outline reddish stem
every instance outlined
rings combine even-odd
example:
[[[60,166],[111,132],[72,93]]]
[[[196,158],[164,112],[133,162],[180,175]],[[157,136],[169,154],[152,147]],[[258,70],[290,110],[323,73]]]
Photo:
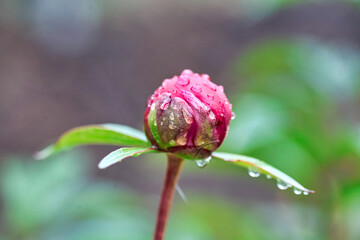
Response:
[[[176,156],[172,154],[168,154],[168,162],[166,174],[163,187],[160,203],[158,211],[157,222],[154,235],[154,240],[163,240],[165,232],[165,230],[169,215],[175,188],[181,170],[183,159]]]

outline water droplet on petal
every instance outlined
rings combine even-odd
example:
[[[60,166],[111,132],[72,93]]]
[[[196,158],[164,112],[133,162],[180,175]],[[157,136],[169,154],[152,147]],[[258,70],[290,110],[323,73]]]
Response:
[[[155,110],[155,104],[154,102],[151,106],[151,110]]]
[[[214,113],[212,113],[214,112],[210,110],[209,115],[208,115],[210,119],[214,120],[216,117]]]
[[[189,89],[196,93],[201,93],[202,92],[202,88],[198,85],[195,85],[193,86]]]
[[[210,100],[214,100],[214,95],[210,94],[207,94],[207,96]]]
[[[298,195],[302,194],[302,191],[300,189],[294,188],[293,190],[294,194]]]
[[[224,92],[224,87],[220,85],[218,87],[221,92]]]
[[[171,129],[172,130],[176,128],[176,126],[175,126],[173,121],[170,121],[169,123],[169,127],[168,125],[169,129]]]
[[[169,119],[173,121],[175,118],[174,113],[172,111],[169,115]]]
[[[173,89],[172,91],[175,95],[177,92],[177,90]]]
[[[207,166],[210,162],[211,158],[211,156],[207,157],[209,158],[203,159],[195,160],[196,165],[201,168],[203,168]]]
[[[160,106],[161,111],[162,110],[165,110],[169,107],[171,99],[169,98],[167,98],[163,100]]]
[[[189,76],[185,75],[182,75],[178,77],[177,83],[182,86],[187,86],[190,82]]]
[[[161,127],[164,123],[162,120],[160,123]]]
[[[182,75],[186,74],[185,75],[193,74],[193,73],[190,69],[187,69],[183,70],[184,71],[180,74]]]
[[[259,169],[258,169],[254,167],[250,167],[248,171],[249,176],[254,177],[258,177],[260,176],[260,172]]]
[[[305,195],[309,195],[309,192],[305,192],[304,190],[303,194]]]
[[[192,124],[194,120],[192,114],[185,108],[180,109],[182,110],[182,113],[185,120],[187,124]]]
[[[179,135],[181,136],[177,137],[176,142],[177,144],[182,146],[185,145],[186,145],[187,141],[187,139],[186,134],[182,134],[184,135]]]
[[[208,74],[202,74],[202,78],[207,79],[205,80],[210,80],[210,78]]]
[[[231,114],[231,120],[234,120],[236,117],[235,113],[233,111]]]
[[[289,187],[288,184],[283,181],[279,179],[277,179],[277,187],[281,190],[285,190]]]

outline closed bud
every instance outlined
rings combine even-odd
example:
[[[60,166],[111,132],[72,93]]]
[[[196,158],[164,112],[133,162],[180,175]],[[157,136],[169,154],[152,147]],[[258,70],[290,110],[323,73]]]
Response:
[[[221,145],[227,133],[232,114],[232,106],[227,99],[223,91],[223,87],[215,84],[211,82],[209,76],[205,74],[201,75],[194,73],[190,70],[184,70],[180,76],[175,76],[171,79],[165,79],[162,84],[149,99],[146,111],[144,117],[144,127],[146,135],[152,144],[160,150],[173,153],[187,159],[202,159],[206,158]]]

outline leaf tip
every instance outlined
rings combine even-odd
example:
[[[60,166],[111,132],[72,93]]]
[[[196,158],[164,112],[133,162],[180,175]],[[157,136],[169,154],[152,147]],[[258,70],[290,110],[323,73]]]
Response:
[[[39,151],[34,153],[33,156],[34,159],[37,160],[42,160],[49,157],[51,155],[56,151],[54,151],[54,147],[55,146],[51,145],[47,147],[42,150]]]

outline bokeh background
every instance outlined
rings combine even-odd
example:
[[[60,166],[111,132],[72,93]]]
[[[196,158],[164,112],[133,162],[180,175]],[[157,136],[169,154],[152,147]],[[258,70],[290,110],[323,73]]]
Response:
[[[261,239],[360,240],[360,28],[360,1],[252,0],[187,0],[183,1],[147,0],[0,0],[0,240],[141,240],[151,239],[165,167],[165,158],[158,155],[128,159],[106,170],[97,170],[96,165],[113,147],[85,147],[39,162],[32,160],[32,153],[52,142],[65,130],[83,124],[111,122],[125,124],[141,129],[142,116],[147,98],[163,80],[189,68],[200,73],[208,73],[215,83],[223,85],[237,116],[221,149],[260,158],[287,173],[308,188],[317,190],[315,195],[297,196],[289,189],[281,192],[273,181],[262,176],[252,180],[245,169],[214,161],[204,169],[197,168],[193,162],[186,162],[179,184],[187,198],[186,202],[176,195],[167,233],[167,240],[256,240]]]

